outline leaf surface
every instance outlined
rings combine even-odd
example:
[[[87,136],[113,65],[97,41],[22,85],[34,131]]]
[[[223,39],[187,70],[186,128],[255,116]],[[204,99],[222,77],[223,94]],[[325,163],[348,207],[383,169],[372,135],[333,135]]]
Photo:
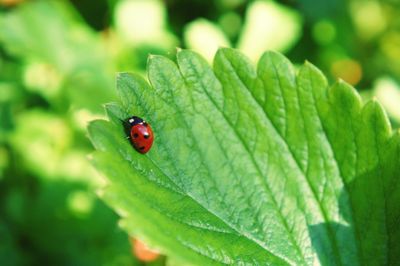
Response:
[[[399,231],[396,225],[399,219],[399,188],[398,183],[400,160],[399,133],[393,133],[385,113],[375,100],[363,106],[357,93],[352,87],[340,81],[330,87],[322,73],[307,61],[296,74],[291,63],[279,53],[265,52],[256,68],[242,54],[232,49],[219,49],[212,68],[196,53],[185,50],[178,51],[176,63],[160,56],[150,56],[148,64],[148,82],[135,74],[121,73],[116,80],[120,103],[106,105],[109,121],[95,121],[89,126],[90,137],[97,150],[94,155],[94,162],[110,181],[102,197],[123,216],[122,224],[131,233],[180,262],[201,265],[235,264],[242,265],[394,265],[399,258]],[[155,142],[150,152],[144,156],[136,152],[126,138],[121,121],[134,114],[144,118],[151,124],[155,133]]]

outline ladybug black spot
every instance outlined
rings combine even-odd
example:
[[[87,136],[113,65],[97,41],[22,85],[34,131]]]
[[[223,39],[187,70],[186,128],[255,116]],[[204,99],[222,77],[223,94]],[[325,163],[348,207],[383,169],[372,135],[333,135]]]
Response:
[[[136,133],[134,133],[133,137],[136,138],[138,137],[138,134]]]
[[[138,149],[143,150],[146,148],[143,146]]]
[[[150,135],[146,133],[145,135],[144,133],[144,138],[147,139],[151,136]]]

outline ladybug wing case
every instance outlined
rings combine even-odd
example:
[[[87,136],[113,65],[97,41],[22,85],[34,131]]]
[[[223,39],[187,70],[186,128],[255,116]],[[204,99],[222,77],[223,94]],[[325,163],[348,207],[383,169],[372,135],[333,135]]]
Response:
[[[153,137],[153,132],[151,128],[147,123],[142,123],[144,124],[140,124],[134,125],[131,129],[130,134],[132,143],[135,149],[139,152],[143,154],[148,152],[150,149],[153,143],[154,135]]]

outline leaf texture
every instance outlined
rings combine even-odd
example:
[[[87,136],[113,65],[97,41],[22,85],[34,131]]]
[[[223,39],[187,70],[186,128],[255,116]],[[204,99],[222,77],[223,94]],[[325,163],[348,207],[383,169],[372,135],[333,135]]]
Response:
[[[120,102],[105,106],[110,121],[93,121],[89,127],[90,138],[97,150],[93,156],[94,163],[110,180],[103,191],[103,198],[123,217],[122,224],[128,231],[179,262],[200,265],[395,265],[400,258],[399,233],[399,195],[400,145],[398,132],[393,133],[385,112],[375,100],[363,105],[359,96],[353,88],[341,81],[330,87],[322,73],[307,61],[296,73],[291,63],[279,53],[265,52],[255,68],[243,54],[231,49],[219,49],[212,67],[196,53],[186,50],[178,50],[176,62],[160,56],[150,56],[148,63],[148,81],[137,75],[122,72],[117,78],[117,86]],[[144,156],[136,152],[126,138],[121,120],[135,114],[147,120],[152,126],[155,133],[155,142],[151,151]]]

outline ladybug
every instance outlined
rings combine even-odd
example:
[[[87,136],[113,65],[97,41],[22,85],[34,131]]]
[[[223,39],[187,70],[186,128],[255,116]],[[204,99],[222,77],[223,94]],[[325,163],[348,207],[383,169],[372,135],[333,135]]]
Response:
[[[144,154],[148,152],[152,146],[154,137],[153,132],[149,124],[141,118],[140,118],[136,116],[132,116],[126,121],[129,127],[129,137],[135,149],[140,153]]]

